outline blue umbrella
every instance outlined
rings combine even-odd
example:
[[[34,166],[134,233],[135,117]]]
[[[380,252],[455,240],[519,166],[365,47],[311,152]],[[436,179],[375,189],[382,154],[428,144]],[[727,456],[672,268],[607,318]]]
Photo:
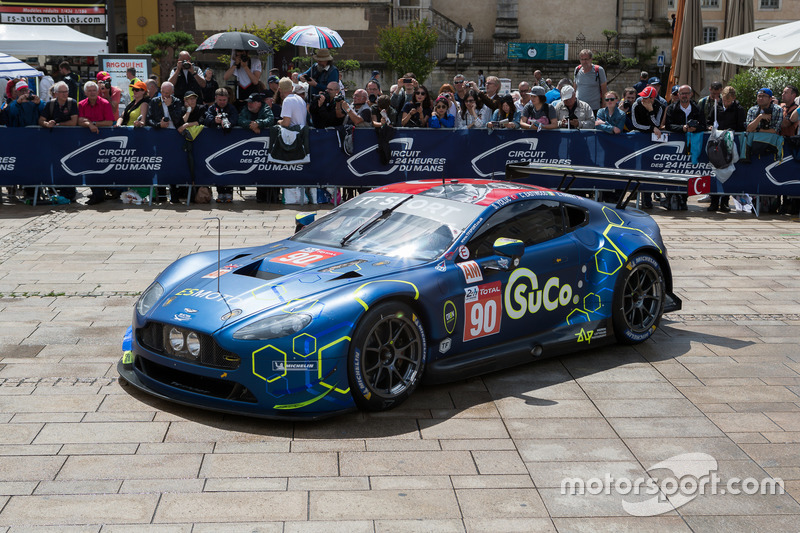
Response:
[[[3,53],[0,53],[0,77],[10,78],[11,79],[21,77],[39,77],[44,76],[42,72],[13,57]]]

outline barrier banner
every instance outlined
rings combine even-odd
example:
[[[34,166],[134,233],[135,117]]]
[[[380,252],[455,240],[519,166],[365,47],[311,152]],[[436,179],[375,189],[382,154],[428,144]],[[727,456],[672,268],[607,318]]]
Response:
[[[506,164],[531,161],[563,165],[581,165],[666,172],[714,174],[703,149],[693,165],[686,136],[671,133],[667,142],[653,143],[648,136],[636,133],[612,135],[592,130],[553,131],[397,129],[388,146],[391,155],[389,164],[380,164],[377,134],[370,128],[354,130],[352,155],[344,153],[335,130],[310,130],[311,162],[303,165],[283,165],[268,162],[269,133],[256,134],[238,127],[228,133],[206,129],[191,144],[174,130],[152,130],[148,128],[103,128],[97,135],[84,128],[0,128],[0,185],[97,186],[144,186],[173,184],[367,187],[414,179],[503,178]],[[800,163],[786,153],[782,159],[769,155],[736,164],[736,170],[725,180],[712,180],[712,193],[800,196]],[[551,187],[558,186],[558,178],[543,177],[535,183]],[[573,188],[593,186],[588,182],[577,180]],[[662,187],[642,185],[641,190],[666,190]]]

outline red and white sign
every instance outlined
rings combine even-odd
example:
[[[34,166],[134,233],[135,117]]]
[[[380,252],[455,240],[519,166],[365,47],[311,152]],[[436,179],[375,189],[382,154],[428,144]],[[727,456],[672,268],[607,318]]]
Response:
[[[688,196],[692,196],[706,194],[710,193],[710,175],[695,177],[688,179]]]
[[[463,338],[464,342],[499,333],[501,325],[502,311],[501,280],[465,289],[465,325]]]
[[[296,266],[303,267],[313,263],[341,255],[341,252],[337,252],[333,251],[315,248],[304,248],[304,249],[279,256],[271,259],[270,261],[284,264],[288,264]]]
[[[464,275],[466,283],[471,283],[478,282],[483,280],[481,270],[478,264],[474,261],[466,261],[461,263],[457,263],[457,265],[462,271]]]

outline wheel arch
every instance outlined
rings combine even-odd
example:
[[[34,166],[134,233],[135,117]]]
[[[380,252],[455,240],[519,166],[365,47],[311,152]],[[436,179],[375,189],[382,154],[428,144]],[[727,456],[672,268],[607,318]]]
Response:
[[[663,252],[654,246],[644,246],[639,248],[628,254],[628,258],[638,254],[646,254],[652,257],[659,265],[664,276],[665,287],[666,291],[671,293],[673,289],[672,282],[672,271],[669,262]]]

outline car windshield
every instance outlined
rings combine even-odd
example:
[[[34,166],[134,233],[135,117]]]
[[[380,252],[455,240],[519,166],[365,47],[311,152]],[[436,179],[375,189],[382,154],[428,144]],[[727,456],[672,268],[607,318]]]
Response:
[[[328,247],[333,247],[397,257],[427,260],[435,259],[444,253],[452,243],[482,211],[483,207],[440,198],[429,198],[404,194],[364,193],[340,206],[293,236],[291,240]]]

